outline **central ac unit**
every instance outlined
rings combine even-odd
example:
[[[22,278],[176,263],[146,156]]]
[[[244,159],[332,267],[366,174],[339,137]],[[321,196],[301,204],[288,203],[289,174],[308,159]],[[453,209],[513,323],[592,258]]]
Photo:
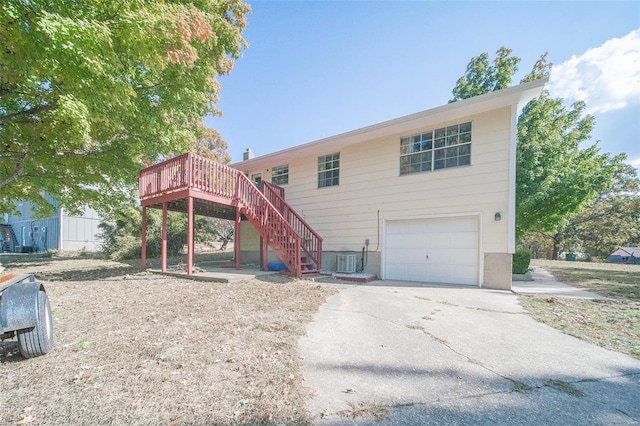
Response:
[[[336,271],[339,273],[356,273],[356,255],[336,255],[336,265],[337,263]]]

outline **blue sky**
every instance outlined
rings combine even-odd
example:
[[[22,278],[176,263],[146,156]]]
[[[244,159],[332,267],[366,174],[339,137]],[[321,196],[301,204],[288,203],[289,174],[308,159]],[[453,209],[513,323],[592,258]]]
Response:
[[[544,51],[555,67],[548,87],[552,94],[568,100],[583,99],[596,120],[592,143],[599,139],[602,152],[627,153],[631,163],[640,168],[640,1],[540,2],[325,1],[249,1],[252,9],[244,35],[249,44],[230,75],[221,78],[222,87],[218,107],[224,115],[206,118],[206,125],[216,128],[228,144],[233,163],[239,161],[247,147],[261,155],[445,104],[451,97],[451,91],[472,57],[488,51],[492,60],[498,47],[507,46],[522,59],[514,84],[527,72]]]

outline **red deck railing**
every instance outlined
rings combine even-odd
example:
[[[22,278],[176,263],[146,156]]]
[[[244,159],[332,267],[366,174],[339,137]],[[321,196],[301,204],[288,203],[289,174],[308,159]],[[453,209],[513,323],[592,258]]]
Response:
[[[283,199],[284,190],[274,185],[265,186],[268,195],[263,194],[241,171],[191,153],[187,153],[142,170],[139,176],[139,190],[141,200],[146,200],[185,190],[194,190],[226,199],[232,204],[236,204],[287,267],[299,277],[302,273],[301,249],[313,260],[318,270],[321,266],[321,258],[322,240]]]
[[[241,173],[237,170],[208,159],[194,155],[190,155],[190,165],[192,172],[192,179],[191,186],[198,190],[232,200],[236,198],[236,193],[237,175]]]
[[[236,189],[238,170],[197,155],[187,153],[142,170],[139,177],[139,186],[140,196],[142,200],[186,189],[193,189],[231,200],[236,200]]]
[[[188,188],[188,161],[190,154],[185,154],[149,167],[140,171],[139,180],[139,195],[142,200]]]

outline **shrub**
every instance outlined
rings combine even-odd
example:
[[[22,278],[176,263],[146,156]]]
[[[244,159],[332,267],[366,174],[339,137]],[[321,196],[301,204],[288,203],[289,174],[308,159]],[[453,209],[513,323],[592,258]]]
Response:
[[[522,248],[517,248],[515,254],[513,255],[512,270],[512,274],[522,274],[526,273],[529,269],[530,262],[531,258],[531,253],[528,249]]]
[[[111,259],[117,261],[128,259],[139,258],[141,255],[141,238],[130,235],[122,235],[117,238],[117,244],[112,250],[103,252]]]
[[[113,220],[104,222],[99,226],[102,230],[101,236],[103,240],[102,251],[108,258],[115,260],[141,258],[141,238],[142,216],[140,207],[127,207],[115,213]],[[185,213],[168,212],[167,223],[167,254],[171,256],[179,254],[187,242],[187,219]],[[157,209],[147,209],[147,258],[160,256],[162,240],[161,232],[162,220],[162,212]],[[196,242],[214,241],[218,234],[210,218],[197,217],[195,221]]]

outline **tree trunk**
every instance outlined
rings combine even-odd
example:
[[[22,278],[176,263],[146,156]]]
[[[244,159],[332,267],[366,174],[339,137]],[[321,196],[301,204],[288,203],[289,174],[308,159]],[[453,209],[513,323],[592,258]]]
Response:
[[[560,245],[563,239],[562,233],[558,232],[553,236],[553,243],[552,260],[558,260],[559,251],[560,249]]]

